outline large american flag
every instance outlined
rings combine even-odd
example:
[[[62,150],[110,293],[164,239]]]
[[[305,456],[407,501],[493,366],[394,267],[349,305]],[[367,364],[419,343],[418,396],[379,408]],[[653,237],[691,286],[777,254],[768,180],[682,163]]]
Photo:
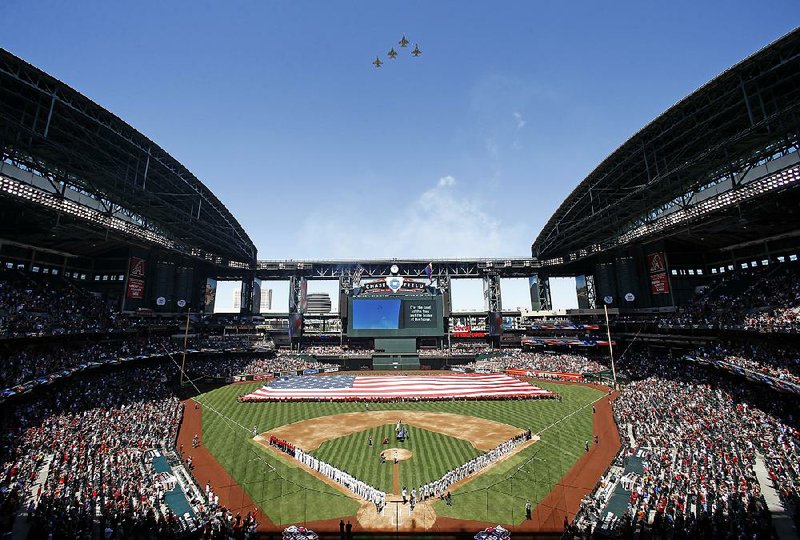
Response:
[[[504,374],[460,374],[462,375],[414,376],[399,375],[381,376],[349,376],[345,375],[323,376],[302,376],[281,378],[243,397],[242,401],[300,401],[370,399],[396,399],[400,398],[419,399],[462,398],[480,399],[549,397],[555,394]]]

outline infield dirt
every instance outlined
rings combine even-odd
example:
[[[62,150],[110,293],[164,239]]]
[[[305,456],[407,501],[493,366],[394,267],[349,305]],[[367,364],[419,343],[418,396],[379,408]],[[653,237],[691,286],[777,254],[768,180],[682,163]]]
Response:
[[[268,440],[271,435],[290,442],[308,452],[316,450],[323,442],[389,424],[395,424],[399,422],[467,441],[480,451],[488,451],[520,433],[520,428],[502,423],[480,418],[449,413],[400,410],[387,411],[368,411],[327,416],[304,420],[276,428],[262,434]]]

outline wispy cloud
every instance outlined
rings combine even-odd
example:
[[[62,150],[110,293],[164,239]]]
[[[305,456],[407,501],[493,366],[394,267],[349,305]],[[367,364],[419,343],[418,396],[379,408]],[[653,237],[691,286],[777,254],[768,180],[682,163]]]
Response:
[[[514,118],[516,123],[517,130],[521,130],[526,124],[527,123],[519,112],[514,112],[513,115]]]
[[[479,190],[472,188],[462,190],[454,177],[448,175],[438,179],[434,186],[424,191],[406,205],[398,207],[396,212],[383,218],[380,223],[375,223],[374,218],[361,218],[356,214],[344,217],[340,214],[328,215],[312,215],[306,218],[297,235],[298,256],[325,258],[411,257],[416,258],[519,256],[526,255],[535,231],[528,230],[520,223],[509,223],[492,214]]]
[[[537,110],[560,106],[563,98],[551,88],[536,80],[514,76],[503,73],[495,73],[485,77],[474,84],[469,93],[469,113],[474,125],[472,131],[475,135],[475,145],[481,144],[487,158],[494,161],[494,167],[501,172],[504,158],[512,157],[509,150],[518,151],[526,146],[526,141],[535,135],[527,127],[528,122],[537,120],[534,116]]]

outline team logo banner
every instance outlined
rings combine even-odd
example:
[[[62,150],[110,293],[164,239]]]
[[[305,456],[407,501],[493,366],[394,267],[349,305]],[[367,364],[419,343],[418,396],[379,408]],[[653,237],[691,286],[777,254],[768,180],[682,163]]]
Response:
[[[670,290],[669,279],[666,271],[667,269],[665,254],[661,251],[647,256],[648,271],[650,275],[651,290],[651,294],[655,295],[662,294],[669,294]]]
[[[130,257],[129,266],[127,290],[127,298],[132,299],[142,299],[144,296],[146,268],[146,261],[143,259],[135,257]]]
[[[384,279],[386,284],[392,292],[397,292],[402,286],[405,278],[398,276],[391,276]]]
[[[665,257],[663,252],[656,252],[658,253],[649,254],[647,257],[649,273],[665,272],[666,268]]]

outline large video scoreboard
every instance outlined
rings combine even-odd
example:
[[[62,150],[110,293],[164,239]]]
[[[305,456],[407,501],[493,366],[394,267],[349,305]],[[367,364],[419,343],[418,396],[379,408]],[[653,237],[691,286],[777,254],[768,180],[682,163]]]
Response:
[[[395,293],[382,295],[375,294],[350,297],[348,309],[348,336],[355,337],[419,337],[444,335],[443,322],[443,305],[441,295],[418,295]]]

